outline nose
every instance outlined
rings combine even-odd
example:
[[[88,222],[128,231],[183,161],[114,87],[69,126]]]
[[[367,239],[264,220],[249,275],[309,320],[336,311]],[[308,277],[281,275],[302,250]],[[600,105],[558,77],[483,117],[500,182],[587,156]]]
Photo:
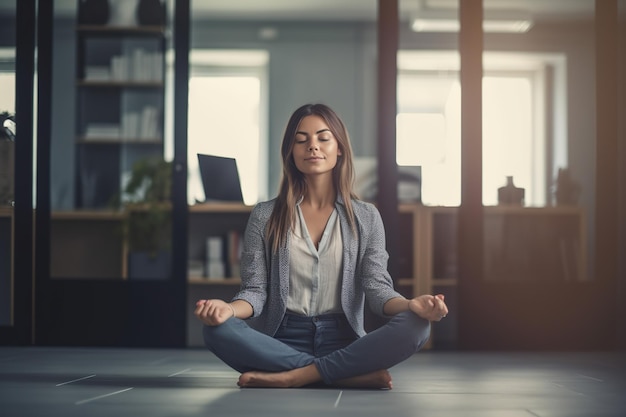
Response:
[[[317,143],[311,143],[309,147],[309,151],[319,150],[319,147]]]

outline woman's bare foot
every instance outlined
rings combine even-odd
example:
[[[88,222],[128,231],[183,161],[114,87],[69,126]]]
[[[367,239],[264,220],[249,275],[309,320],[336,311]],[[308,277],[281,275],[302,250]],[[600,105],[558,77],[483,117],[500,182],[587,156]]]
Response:
[[[285,372],[270,373],[266,372],[251,371],[242,374],[239,379],[237,385],[243,388],[263,387],[278,388],[286,388],[295,387],[293,383]]]
[[[270,388],[292,388],[299,387],[321,381],[321,377],[318,372],[315,366],[310,365],[306,367],[283,372],[265,372],[253,371],[242,374],[239,379],[238,385],[243,388],[261,387]],[[392,389],[392,379],[390,373],[386,370],[381,370],[370,373],[337,381],[333,385],[340,387],[351,388],[382,389]]]
[[[383,389],[392,389],[392,378],[390,373],[386,370],[373,371],[374,372],[349,378],[337,381],[333,384],[340,387],[353,388]]]
[[[239,387],[246,387],[292,388],[299,387],[321,381],[321,377],[315,365],[312,364],[304,367],[282,372],[268,372],[252,371],[244,373],[240,376],[238,383]]]

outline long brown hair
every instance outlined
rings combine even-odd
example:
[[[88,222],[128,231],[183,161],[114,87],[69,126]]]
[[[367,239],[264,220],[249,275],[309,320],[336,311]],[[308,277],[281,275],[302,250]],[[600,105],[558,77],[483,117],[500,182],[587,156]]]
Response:
[[[354,175],[353,157],[348,132],[343,122],[333,110],[324,104],[307,104],[298,108],[291,116],[285,129],[281,147],[281,154],[283,166],[283,173],[278,195],[266,231],[268,240],[271,244],[273,252],[277,252],[286,240],[288,231],[294,224],[296,216],[296,203],[307,191],[307,184],[304,176],[296,167],[293,157],[293,149],[297,130],[300,123],[307,116],[316,115],[323,119],[336,139],[342,155],[337,159],[337,163],[333,170],[333,183],[338,196],[343,200],[352,231],[356,232],[356,223],[352,206],[352,199],[357,198],[353,191]]]

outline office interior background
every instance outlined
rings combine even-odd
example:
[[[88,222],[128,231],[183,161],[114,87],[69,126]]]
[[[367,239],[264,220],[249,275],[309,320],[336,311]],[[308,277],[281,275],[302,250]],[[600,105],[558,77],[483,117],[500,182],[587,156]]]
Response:
[[[279,149],[283,129],[291,112],[303,103],[322,102],[334,108],[347,124],[356,158],[358,193],[378,206],[386,226],[391,271],[396,286],[406,295],[443,292],[451,307],[450,319],[435,329],[429,349],[490,350],[612,350],[626,347],[626,152],[624,115],[626,111],[626,2],[614,0],[505,1],[427,0],[273,1],[171,0],[140,15],[122,10],[133,1],[109,2],[108,20],[97,13],[99,1],[38,1],[4,1],[0,10],[0,112],[15,120],[15,137],[4,132],[0,144],[2,199],[0,210],[0,343],[10,345],[136,347],[201,347],[200,327],[191,314],[195,298],[230,297],[237,290],[237,248],[252,204],[274,196],[281,176]],[[198,166],[198,152],[236,159],[244,202],[227,202],[206,198]],[[135,178],[144,187],[129,189]],[[154,194],[146,184],[162,186]]]

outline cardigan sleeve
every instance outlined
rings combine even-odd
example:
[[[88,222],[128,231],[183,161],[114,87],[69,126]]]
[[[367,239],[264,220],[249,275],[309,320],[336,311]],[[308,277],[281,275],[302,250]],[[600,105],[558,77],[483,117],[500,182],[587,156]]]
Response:
[[[265,228],[271,209],[267,203],[259,203],[252,211],[245,230],[240,265],[242,282],[241,287],[237,294],[233,298],[233,300],[243,300],[249,303],[253,309],[253,317],[259,316],[262,312],[267,299],[268,268],[265,250],[266,246],[265,237]]]
[[[385,316],[383,309],[386,302],[393,298],[400,297],[404,297],[394,289],[393,281],[388,271],[388,262],[389,256],[386,250],[386,241],[384,225],[379,211],[372,204],[367,204],[368,210],[364,211],[366,218],[360,219],[361,229],[361,243],[364,247],[360,261],[360,273],[367,300],[371,310],[376,314],[381,316]]]

